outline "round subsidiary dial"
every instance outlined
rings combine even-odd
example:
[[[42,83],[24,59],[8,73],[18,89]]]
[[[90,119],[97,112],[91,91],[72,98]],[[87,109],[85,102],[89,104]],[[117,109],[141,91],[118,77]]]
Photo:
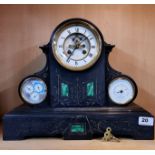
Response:
[[[101,37],[100,35],[93,25],[81,20],[75,20],[75,21],[64,24],[57,28],[56,32],[55,32],[53,37],[52,44],[53,53],[55,57],[59,64],[66,68],[70,70],[78,71],[86,69],[93,65],[98,59],[101,53],[101,49],[102,45]]]
[[[28,85],[25,86],[24,89],[25,92],[31,94],[33,91],[33,86],[28,84]]]
[[[39,78],[35,77],[30,77],[26,79],[25,79],[22,83],[20,87],[20,94],[23,100],[28,103],[31,104],[38,104],[44,101],[46,97],[47,93],[47,88],[45,82]]]
[[[34,85],[34,91],[38,93],[40,93],[44,91],[44,85],[40,82],[36,82]]]
[[[117,78],[111,81],[108,87],[108,93],[110,98],[114,103],[119,105],[123,105],[127,104],[133,100],[135,96],[135,86],[133,82],[128,78],[124,77],[121,77]]]
[[[35,102],[35,101],[38,102],[39,98],[39,94],[35,92],[31,94],[30,99]]]

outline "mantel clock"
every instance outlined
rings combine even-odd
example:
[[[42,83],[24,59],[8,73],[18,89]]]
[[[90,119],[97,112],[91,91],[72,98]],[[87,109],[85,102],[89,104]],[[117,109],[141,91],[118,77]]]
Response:
[[[3,116],[3,126],[4,140],[18,140],[30,137],[40,137],[44,136],[55,137],[62,137],[65,139],[91,139],[97,137],[102,137],[107,127],[111,127],[114,134],[118,137],[130,137],[134,139],[154,139],[154,119],[151,114],[132,102],[136,98],[138,90],[135,81],[130,77],[113,69],[108,62],[108,57],[114,46],[105,42],[103,36],[97,27],[92,23],[84,19],[74,18],[63,22],[56,27],[52,34],[48,44],[40,47],[43,52],[46,56],[47,61],[45,67],[40,71],[24,78],[19,85],[19,94],[24,104]]]

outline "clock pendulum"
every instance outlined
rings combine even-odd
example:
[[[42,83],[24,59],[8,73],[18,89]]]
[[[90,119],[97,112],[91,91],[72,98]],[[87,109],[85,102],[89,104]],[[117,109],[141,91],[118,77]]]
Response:
[[[102,34],[98,28],[94,24],[87,20],[78,18],[75,18],[66,20],[58,25],[53,32],[48,44],[40,47],[47,59],[46,65],[42,70],[24,78],[20,83],[19,88],[19,95],[24,103],[24,104],[5,114],[3,118],[3,140],[19,140],[31,137],[47,136],[52,137],[62,137],[65,139],[90,139],[103,136],[105,132],[105,140],[114,139],[116,140],[115,136],[120,138],[123,137],[129,137],[135,139],[154,139],[154,117],[148,112],[133,102],[137,95],[138,91],[135,81],[130,77],[113,69],[109,64],[108,57],[114,46],[105,42]],[[106,137],[107,132],[109,136]]]

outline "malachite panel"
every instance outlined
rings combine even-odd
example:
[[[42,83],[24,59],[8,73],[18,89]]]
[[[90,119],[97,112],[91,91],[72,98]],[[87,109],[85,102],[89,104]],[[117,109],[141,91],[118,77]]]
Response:
[[[66,97],[70,96],[69,95],[69,86],[67,84],[63,83],[61,83],[61,96]]]
[[[94,82],[90,82],[88,83],[87,84],[87,96],[90,96],[88,97],[94,96]]]
[[[75,124],[71,126],[71,132],[74,133],[81,133],[85,132],[85,128],[84,124]]]

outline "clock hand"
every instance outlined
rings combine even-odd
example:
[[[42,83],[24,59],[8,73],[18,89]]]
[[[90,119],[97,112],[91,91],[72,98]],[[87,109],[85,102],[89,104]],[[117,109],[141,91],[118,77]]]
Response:
[[[89,38],[85,36],[85,37],[79,44],[79,46],[87,39]]]
[[[68,62],[72,55],[74,54],[75,50],[79,48],[82,42],[83,42],[87,39],[89,38],[85,36],[85,38],[80,42],[75,44],[75,47],[70,55],[67,59],[66,61]],[[77,36],[77,35],[76,34],[76,36]]]
[[[75,47],[70,55],[67,59],[66,61],[68,62],[70,58],[74,53],[74,52],[77,48],[76,45]]]
[[[75,46],[69,57],[68,57],[66,61],[68,62],[72,55],[74,54],[75,50],[79,48],[80,44],[85,40],[85,39],[80,43],[78,42],[77,42],[72,46]],[[76,37],[79,37],[77,36],[79,35],[75,34]]]
[[[116,93],[123,93],[123,90],[121,90]]]

